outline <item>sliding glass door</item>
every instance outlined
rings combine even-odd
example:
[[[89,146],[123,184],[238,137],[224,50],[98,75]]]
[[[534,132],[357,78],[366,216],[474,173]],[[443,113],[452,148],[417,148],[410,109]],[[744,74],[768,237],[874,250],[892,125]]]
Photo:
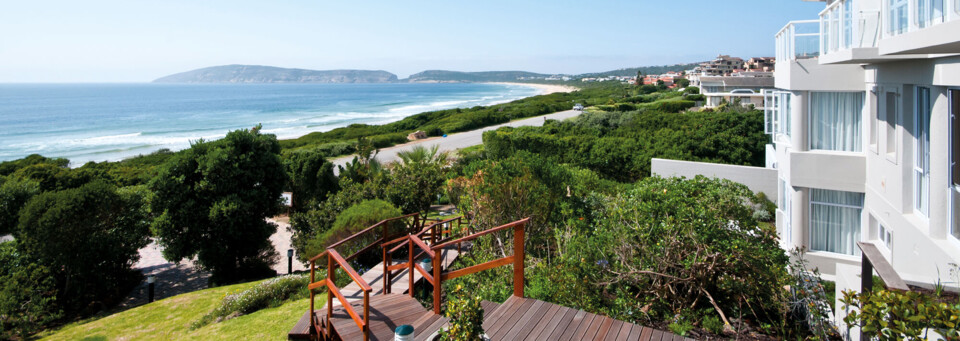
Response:
[[[810,206],[810,234],[811,250],[829,252],[850,255],[859,255],[859,250],[856,246],[856,242],[860,241],[861,219],[864,201],[864,194],[851,192],[835,191],[820,189],[811,189]]]
[[[864,92],[812,92],[810,103],[810,149],[851,152],[862,152],[861,124],[864,102]]]

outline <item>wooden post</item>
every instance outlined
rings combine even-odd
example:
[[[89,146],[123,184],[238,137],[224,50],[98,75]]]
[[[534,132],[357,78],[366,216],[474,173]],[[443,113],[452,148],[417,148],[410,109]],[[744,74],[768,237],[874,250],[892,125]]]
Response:
[[[873,282],[873,266],[868,257],[864,252],[862,258],[861,281],[861,294],[864,294],[872,292]],[[863,331],[863,327],[866,322],[861,322],[860,340],[869,340],[866,336]]]
[[[389,293],[390,285],[390,274],[389,269],[390,263],[390,259],[388,259],[388,249],[385,247],[383,247],[383,265],[384,263],[383,272],[383,287],[382,292],[384,295]]]
[[[435,223],[435,224],[432,225],[431,230],[431,238],[432,242],[431,245],[436,245],[438,240],[437,237],[437,225],[440,225]],[[442,228],[441,226],[441,230],[442,232]]]
[[[315,282],[315,261],[311,260],[310,265],[310,282],[311,284]],[[310,290],[310,313],[313,314],[314,308],[314,295],[315,295],[313,290]],[[312,315],[311,317],[311,322],[312,320]]]
[[[432,260],[433,268],[433,277],[434,281],[433,296],[434,314],[441,314],[441,292],[442,288],[441,273],[441,261],[443,253],[443,249],[439,249],[435,251],[435,255]]]
[[[410,297],[414,297],[414,270],[415,272],[414,263],[414,244],[410,238],[410,235],[408,235],[408,244],[409,248],[408,257],[408,265],[409,285],[409,289],[408,289]]]
[[[525,224],[521,224],[514,228],[514,296],[520,297],[524,297],[524,260],[525,256],[524,249],[524,236]]]
[[[364,341],[367,341],[369,338],[369,292],[364,290],[364,296],[363,303],[364,307],[363,314],[364,323],[363,330],[363,337]]]
[[[334,261],[332,256],[328,255],[327,257],[328,261],[328,269],[327,273],[328,285],[335,285],[335,276]],[[332,290],[328,289],[327,300],[327,321],[329,327],[329,321],[332,316],[333,295]]]

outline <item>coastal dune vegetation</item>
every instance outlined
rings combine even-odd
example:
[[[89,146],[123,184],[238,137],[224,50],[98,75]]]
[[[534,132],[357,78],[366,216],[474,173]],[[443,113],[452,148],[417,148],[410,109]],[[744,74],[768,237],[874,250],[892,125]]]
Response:
[[[43,329],[95,315],[63,305],[67,298],[60,261],[35,262],[40,255],[28,248],[33,222],[47,219],[45,213],[32,220],[23,215],[51,193],[73,196],[78,189],[98,190],[114,204],[138,208],[129,215],[104,215],[103,232],[132,236],[105,240],[97,247],[138,246],[151,237],[175,249],[167,254],[174,259],[195,256],[210,260],[199,265],[220,275],[214,285],[226,285],[251,279],[239,275],[272,259],[260,247],[270,226],[247,227],[235,217],[246,203],[257,203],[245,220],[260,220],[277,212],[279,191],[293,191],[295,199],[291,214],[294,247],[302,262],[335,236],[355,231],[361,225],[392,214],[427,213],[439,197],[471,217],[470,228],[480,230],[532,216],[525,241],[526,291],[530,297],[694,337],[797,338],[820,337],[807,308],[795,305],[794,293],[784,289],[798,281],[770,223],[774,207],[764,196],[730,181],[703,178],[669,179],[651,176],[648,162],[653,157],[760,166],[768,137],[762,134],[762,112],[732,104],[713,111],[690,111],[702,99],[694,87],[681,92],[656,86],[602,84],[566,94],[543,95],[500,105],[422,113],[384,126],[355,125],[281,142],[257,129],[234,131],[222,140],[199,143],[182,152],[165,151],[120,162],[92,163],[70,170],[64,160],[34,156],[0,164],[0,210],[3,232],[12,232],[17,241],[0,245],[0,257],[21,265],[0,267],[0,334],[24,338]],[[542,127],[504,128],[484,134],[484,144],[449,156],[420,148],[392,165],[375,161],[376,149],[405,141],[407,133],[420,129],[433,136],[467,130],[570,108],[574,102],[589,106],[581,117],[563,122],[549,121]],[[464,311],[479,298],[501,302],[513,292],[510,265],[444,282],[444,291],[471,298],[446,302],[449,311]],[[294,301],[219,322],[213,317],[204,318],[200,331],[255,320],[292,326],[306,306],[293,295]],[[113,339],[138,326],[112,316],[44,333],[54,339],[99,335]],[[453,267],[466,267],[501,257],[512,249],[508,235],[496,233],[482,237]],[[202,305],[191,306],[190,317],[175,326],[149,318],[141,323],[178,330],[166,335],[192,337],[182,330],[198,320],[231,302],[207,297]],[[120,313],[128,319],[153,314],[198,292],[167,299]],[[106,308],[112,293],[93,293],[75,306]],[[223,254],[230,247],[214,246],[204,236],[216,238],[234,234],[222,243],[248,247],[243,253]],[[114,271],[121,276],[138,256],[120,252]],[[355,153],[356,157],[335,175],[330,158]],[[360,257],[354,267],[369,267],[376,257]],[[186,224],[191,217],[208,227]],[[22,306],[3,303],[13,301],[30,303]],[[198,238],[191,229],[205,229]]]

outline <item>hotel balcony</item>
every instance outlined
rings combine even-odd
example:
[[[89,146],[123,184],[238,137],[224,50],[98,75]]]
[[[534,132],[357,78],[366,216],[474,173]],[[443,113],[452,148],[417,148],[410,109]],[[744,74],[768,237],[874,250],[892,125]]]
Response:
[[[858,64],[907,59],[926,58],[926,54],[882,54],[883,46],[890,46],[889,35],[881,34],[885,31],[883,23],[889,23],[882,14],[890,11],[884,11],[879,1],[873,0],[838,0],[830,4],[820,14],[820,47],[821,55],[819,59],[821,64]],[[910,0],[910,3],[937,1],[944,0]],[[937,33],[923,33],[926,38]],[[924,20],[925,25],[929,26],[932,22],[928,20]],[[894,0],[900,1],[909,6],[906,0]],[[881,2],[889,4],[886,0]]]
[[[960,0],[885,0],[880,7],[881,31],[881,38],[878,45],[880,55],[939,54],[955,54],[960,53]]]
[[[802,21],[792,21],[776,34],[776,49],[777,53],[775,75],[776,88],[797,91],[863,91],[864,70],[858,65],[821,65],[821,20],[804,20]]]

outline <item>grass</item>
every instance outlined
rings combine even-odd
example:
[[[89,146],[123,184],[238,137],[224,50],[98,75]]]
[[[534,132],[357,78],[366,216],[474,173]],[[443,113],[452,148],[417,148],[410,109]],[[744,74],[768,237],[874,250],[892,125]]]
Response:
[[[82,321],[67,325],[57,330],[44,332],[39,336],[44,340],[184,340],[233,340],[240,339],[263,340],[286,340],[288,331],[309,307],[309,298],[288,302],[278,307],[265,309],[219,323],[214,323],[195,330],[190,330],[190,325],[215,308],[226,294],[244,290],[256,285],[258,281],[240,284],[198,291],[165,299],[119,313],[96,319]],[[317,298],[317,304],[322,305],[325,298]]]

